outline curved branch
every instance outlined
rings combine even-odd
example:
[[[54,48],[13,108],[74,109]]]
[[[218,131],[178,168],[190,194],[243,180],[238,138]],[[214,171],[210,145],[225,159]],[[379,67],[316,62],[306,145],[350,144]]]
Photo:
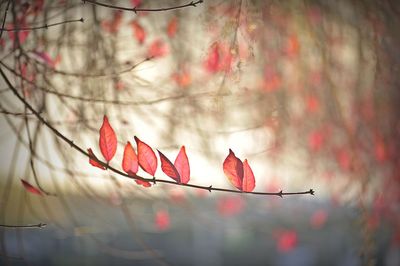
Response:
[[[50,27],[66,24],[70,23],[79,22],[84,22],[84,19],[82,18],[78,19],[72,20],[68,20],[51,24],[47,24],[40,26],[32,27],[14,28],[8,29],[3,26],[0,30],[3,31],[9,32],[28,31],[42,29],[47,29]]]
[[[127,174],[117,169],[98,159],[91,157],[88,152],[73,142],[45,120],[30,104],[20,95],[16,89],[11,83],[0,67],[0,73],[7,84],[16,96],[38,119],[41,122],[47,127],[58,137],[71,146],[71,147],[87,157],[97,161],[99,163],[111,171],[121,176],[133,179],[156,183],[158,182],[177,186],[181,186],[205,190],[210,191],[208,192],[216,191],[232,193],[248,194],[272,196],[277,196],[281,197],[289,195],[300,195],[307,194],[314,195],[314,190],[312,189],[306,191],[296,192],[283,192],[282,190],[278,192],[247,192],[229,189],[214,187],[212,185],[206,186],[191,184],[176,183],[175,181],[153,178],[145,178],[138,175],[133,175]]]
[[[181,5],[169,7],[159,8],[142,8],[134,7],[132,8],[128,7],[124,7],[107,4],[92,0],[83,0],[81,1],[85,4],[87,2],[91,4],[100,6],[112,9],[122,10],[127,11],[131,11],[135,13],[140,12],[159,12],[173,10],[180,9],[188,7],[196,7],[197,4],[199,4],[203,3],[203,0],[193,1],[189,3]]]

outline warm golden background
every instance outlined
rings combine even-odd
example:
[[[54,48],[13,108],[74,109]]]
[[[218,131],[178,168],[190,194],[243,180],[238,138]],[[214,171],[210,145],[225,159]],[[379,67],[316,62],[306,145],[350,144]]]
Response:
[[[164,184],[145,189],[131,180],[90,166],[87,158],[59,139],[20,102],[1,78],[0,85],[0,225],[17,225],[48,224],[42,229],[0,227],[0,265],[373,265],[400,265],[399,199],[400,161],[399,85],[400,5],[394,0],[372,1],[265,1],[249,0],[211,1],[163,12],[143,12],[121,11],[78,0],[50,1],[0,0],[0,19],[5,18],[0,43],[1,68],[21,95],[54,127],[85,150],[90,147],[101,158],[98,141],[103,115],[107,115],[116,132],[119,143],[116,156],[110,164],[120,170],[124,144],[136,136],[173,159],[182,145],[186,146],[191,166],[191,183],[206,186],[233,188],[222,172],[222,163],[230,147],[241,159],[248,158],[256,177],[256,191],[264,192],[316,190],[316,194],[281,198],[205,191]],[[191,1],[124,0],[99,2],[111,5],[152,9],[185,5]],[[40,196],[27,192],[21,184],[21,178],[51,195]],[[167,180],[159,167],[156,176]],[[17,32],[12,29],[32,29]]]

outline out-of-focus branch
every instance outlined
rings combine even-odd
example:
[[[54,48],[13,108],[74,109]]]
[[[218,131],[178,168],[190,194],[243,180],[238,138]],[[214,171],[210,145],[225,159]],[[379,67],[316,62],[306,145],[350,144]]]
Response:
[[[49,24],[47,24],[39,26],[31,27],[14,28],[8,29],[10,28],[4,28],[4,24],[0,30],[2,31],[13,32],[24,31],[28,31],[42,29],[47,29],[54,26],[57,26],[70,23],[79,22],[84,22],[84,20],[83,18],[79,18],[81,19],[68,20],[60,22]]]
[[[189,3],[181,5],[168,7],[160,8],[146,8],[132,7],[134,8],[117,6],[114,5],[103,3],[97,1],[91,0],[83,0],[81,1],[85,4],[87,2],[94,5],[102,6],[108,8],[120,10],[129,11],[136,12],[134,13],[141,12],[159,12],[173,10],[180,9],[188,7],[196,7],[196,5],[203,3],[203,0],[193,1]]]
[[[36,228],[41,229],[47,226],[47,224],[43,223],[38,223],[40,224],[26,225],[14,225],[0,224],[0,227],[6,228],[21,229],[34,229]]]

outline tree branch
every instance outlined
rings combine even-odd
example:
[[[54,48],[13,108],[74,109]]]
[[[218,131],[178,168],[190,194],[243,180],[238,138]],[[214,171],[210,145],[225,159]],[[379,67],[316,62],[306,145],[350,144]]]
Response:
[[[177,186],[181,186],[200,189],[210,191],[208,192],[216,191],[232,193],[262,195],[277,196],[281,197],[289,195],[300,195],[307,194],[314,195],[314,190],[312,189],[306,191],[296,192],[283,192],[282,190],[278,192],[245,192],[236,190],[213,187],[212,185],[206,186],[192,184],[176,183],[175,181],[153,178],[145,178],[137,175],[133,175],[127,174],[111,166],[107,163],[95,158],[91,157],[87,151],[86,151],[64,135],[49,123],[25,100],[11,83],[1,68],[0,69],[0,73],[7,84],[16,96],[24,105],[28,109],[47,127],[58,137],[71,146],[71,147],[87,157],[97,161],[99,163],[111,171],[117,174],[128,178],[140,180],[154,183],[154,184],[158,182]]]
[[[132,8],[128,7],[124,7],[107,4],[92,0],[83,0],[81,1],[85,4],[87,2],[91,4],[100,6],[113,9],[128,11],[131,11],[135,13],[140,12],[159,12],[173,10],[180,9],[188,7],[196,7],[197,4],[199,4],[203,3],[203,0],[193,1],[189,3],[181,5],[169,7],[159,8],[142,8],[134,7]]]
[[[13,32],[24,31],[28,31],[42,29],[47,29],[51,27],[65,24],[77,22],[84,22],[84,19],[82,18],[78,19],[72,20],[68,20],[51,24],[47,24],[40,26],[32,27],[14,28],[10,29],[6,28],[4,28],[4,24],[0,30],[2,31]]]
[[[0,227],[7,228],[11,228],[15,229],[17,228],[26,229],[30,229],[37,228],[41,229],[47,226],[47,224],[43,223],[38,223],[40,224],[26,225],[12,225],[0,224]]]

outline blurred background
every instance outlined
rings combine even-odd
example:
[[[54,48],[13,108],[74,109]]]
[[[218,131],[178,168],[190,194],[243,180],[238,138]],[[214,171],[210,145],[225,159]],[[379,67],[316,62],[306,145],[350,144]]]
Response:
[[[256,178],[256,192],[290,192],[315,190],[315,195],[298,195],[285,197],[246,195],[200,190],[159,183],[147,188],[137,185],[134,181],[91,166],[87,158],[60,139],[31,113],[13,93],[2,78],[0,82],[0,265],[400,265],[400,148],[399,33],[400,5],[396,0],[370,1],[319,0],[267,1],[248,0],[214,1],[173,1],[129,0],[121,1],[35,0],[0,0],[2,31],[0,41],[0,67],[21,95],[54,127],[84,150],[90,148],[102,160],[98,144],[103,115],[107,115],[118,137],[118,150],[110,165],[120,170],[124,145],[136,136],[173,159],[184,144],[191,164],[191,184],[235,189],[223,174],[222,163],[231,148],[240,159],[248,159]],[[42,192],[42,196],[28,192],[19,179],[24,179]],[[151,10],[142,12],[122,11],[114,6]],[[45,228],[15,226],[47,223]],[[168,179],[158,167],[157,178]],[[153,9],[177,7],[166,12]],[[151,177],[139,169],[140,176]]]

